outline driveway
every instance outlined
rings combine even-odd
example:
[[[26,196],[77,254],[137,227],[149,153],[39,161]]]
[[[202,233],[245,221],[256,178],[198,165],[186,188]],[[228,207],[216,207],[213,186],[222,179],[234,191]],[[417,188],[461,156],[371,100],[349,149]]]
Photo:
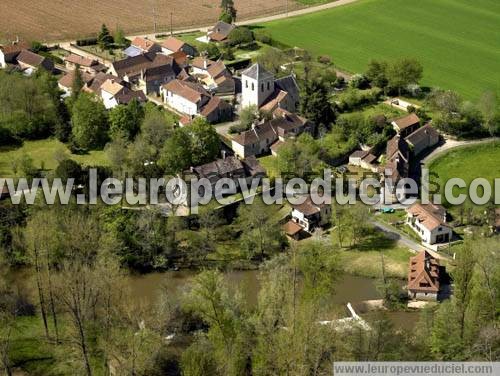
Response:
[[[500,138],[496,137],[487,138],[469,141],[461,141],[450,139],[445,137],[445,142],[440,146],[434,150],[421,161],[421,164],[427,165],[430,162],[439,156],[454,148],[462,147],[472,145],[487,143],[500,140]]]

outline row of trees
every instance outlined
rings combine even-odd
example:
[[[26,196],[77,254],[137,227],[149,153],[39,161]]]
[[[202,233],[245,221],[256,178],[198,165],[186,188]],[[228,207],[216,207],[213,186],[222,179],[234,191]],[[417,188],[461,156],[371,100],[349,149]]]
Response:
[[[423,75],[423,68],[418,60],[410,58],[403,58],[391,62],[374,60],[369,63],[367,71],[365,75],[372,85],[383,89],[387,92],[390,91],[394,91],[401,95],[402,91],[407,90],[410,85],[418,85]]]

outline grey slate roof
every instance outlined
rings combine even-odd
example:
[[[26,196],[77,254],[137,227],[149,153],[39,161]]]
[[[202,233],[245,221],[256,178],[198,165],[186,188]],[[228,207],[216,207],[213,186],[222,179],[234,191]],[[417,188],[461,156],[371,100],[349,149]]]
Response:
[[[270,72],[265,69],[261,64],[257,63],[242,72],[242,76],[244,75],[248,77],[260,81],[258,80],[269,79],[273,79],[274,75]]]
[[[298,103],[300,99],[299,87],[294,76],[290,75],[276,80],[275,82],[275,86],[280,89],[288,93],[291,97],[295,103]]]

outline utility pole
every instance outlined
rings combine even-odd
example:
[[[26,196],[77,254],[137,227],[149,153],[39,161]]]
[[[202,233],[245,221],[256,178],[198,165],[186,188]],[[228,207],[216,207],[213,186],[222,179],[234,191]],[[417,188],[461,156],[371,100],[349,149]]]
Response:
[[[170,12],[170,33],[172,37],[173,35],[173,12]]]
[[[157,32],[157,20],[156,5],[156,1],[153,5],[153,16],[154,30],[155,35]]]
[[[289,10],[288,1],[289,0],[286,0],[286,17],[288,17]]]

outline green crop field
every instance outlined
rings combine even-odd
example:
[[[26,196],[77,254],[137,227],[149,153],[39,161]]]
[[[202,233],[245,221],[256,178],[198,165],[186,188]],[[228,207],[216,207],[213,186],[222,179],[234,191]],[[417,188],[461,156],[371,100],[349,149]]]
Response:
[[[431,178],[432,181],[436,181],[440,186],[443,193],[444,191],[444,184],[452,178],[460,178],[464,180],[468,186],[473,179],[480,178],[485,178],[493,185],[494,179],[500,176],[500,144],[499,140],[487,143],[460,147],[450,151],[445,154],[438,157],[432,161],[429,166],[430,172],[436,174],[438,178]],[[460,189],[455,186],[454,191],[455,195],[462,193],[467,194],[467,189]],[[495,189],[492,189],[493,194]]]
[[[500,0],[359,0],[359,2],[315,13],[258,25],[275,39],[290,46],[304,48],[316,55],[330,55],[339,67],[352,72],[363,72],[371,59],[392,59],[402,57],[415,57],[424,65],[424,85],[456,90],[469,99],[477,99],[485,89],[500,92]]]

